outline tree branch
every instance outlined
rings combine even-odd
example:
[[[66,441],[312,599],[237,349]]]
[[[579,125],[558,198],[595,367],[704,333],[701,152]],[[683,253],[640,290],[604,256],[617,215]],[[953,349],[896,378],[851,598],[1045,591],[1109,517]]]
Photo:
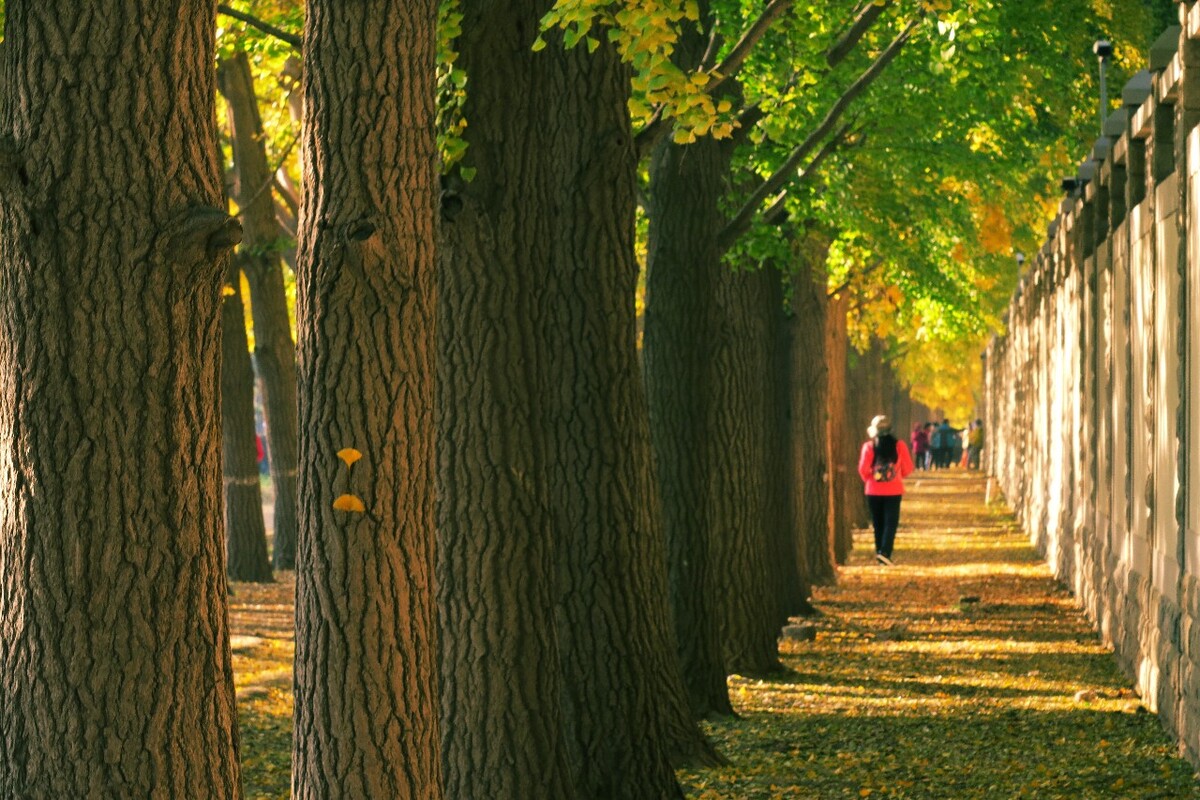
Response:
[[[794,0],[771,0],[755,22],[746,30],[730,52],[715,69],[710,72],[711,77],[706,87],[707,91],[711,93],[729,80],[735,77],[754,47],[775,21],[791,8]]]
[[[704,90],[711,93],[735,76],[748,57],[754,46],[776,20],[790,9],[795,0],[771,0],[756,20],[744,33],[732,50],[715,69],[705,69],[719,39],[715,35],[715,27],[710,37],[707,49],[698,68],[711,76]],[[655,110],[650,120],[635,136],[635,147],[640,157],[645,157],[660,137],[666,133],[669,121],[666,117],[664,108],[661,104]]]
[[[796,169],[821,140],[832,131],[853,101],[862,95],[896,57],[910,38],[920,19],[914,19],[855,81],[834,104],[821,122],[791,154],[780,168],[760,185],[725,228],[722,237],[730,236],[732,242],[747,229],[764,200],[781,191],[793,177]]]
[[[826,51],[826,63],[832,68],[841,63],[854,49],[865,34],[884,11],[892,4],[892,0],[888,0],[878,3],[873,0],[868,0],[858,14],[855,20],[851,25]]]
[[[822,148],[813,158],[799,175],[797,180],[804,180],[817,173],[826,159],[841,147],[852,127],[852,123],[846,123],[838,131]],[[768,208],[762,217],[767,224],[775,225],[781,223],[786,215],[786,200],[788,195],[786,189]],[[720,234],[720,240],[724,241],[727,235],[731,236],[729,246],[745,231],[730,231],[728,227]]]
[[[302,50],[302,37],[272,25],[250,14],[236,10],[225,4],[218,4],[217,9],[219,13],[245,23],[290,45],[298,51]]]

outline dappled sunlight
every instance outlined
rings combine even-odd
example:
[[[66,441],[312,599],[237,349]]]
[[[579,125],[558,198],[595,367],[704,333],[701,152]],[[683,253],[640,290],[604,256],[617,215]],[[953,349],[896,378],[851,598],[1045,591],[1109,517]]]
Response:
[[[740,719],[714,722],[707,727],[731,763],[721,769],[682,773],[690,797],[706,800],[882,797],[984,799],[1017,797],[1082,798],[1199,797],[1200,788],[1155,719],[1143,706],[1068,594],[1054,579],[1008,516],[983,505],[983,480],[959,470],[924,478],[904,503],[893,568],[873,563],[871,534],[858,532],[850,565],[842,570],[838,585],[817,590],[813,599],[821,615],[804,621],[817,627],[815,642],[781,640],[782,673],[764,678],[731,676],[729,690]]]
[[[242,744],[243,778],[247,800],[276,800],[289,798],[291,781],[290,769],[293,704],[292,678],[294,653],[294,572],[279,572],[275,583],[263,584],[235,583],[231,585],[230,608],[234,679],[238,703],[239,727]]]

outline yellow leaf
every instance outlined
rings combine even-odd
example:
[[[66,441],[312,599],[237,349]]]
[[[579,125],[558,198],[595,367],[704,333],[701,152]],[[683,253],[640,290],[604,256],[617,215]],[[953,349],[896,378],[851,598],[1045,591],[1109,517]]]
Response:
[[[337,456],[349,467],[362,458],[362,453],[354,448],[345,448],[338,451]]]
[[[723,114],[729,112],[732,108],[732,103],[729,99],[724,99],[719,102],[716,107],[718,112]]]
[[[233,286],[228,284],[225,284],[222,289],[222,297],[229,297],[233,296],[237,293]]]
[[[365,507],[362,501],[357,497],[353,495],[343,494],[334,501],[333,506],[335,510],[358,513],[365,513]]]

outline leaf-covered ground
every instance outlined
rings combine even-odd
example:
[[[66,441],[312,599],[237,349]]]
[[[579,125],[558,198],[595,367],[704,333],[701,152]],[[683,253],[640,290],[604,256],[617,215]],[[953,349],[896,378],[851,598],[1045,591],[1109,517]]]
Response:
[[[231,585],[230,612],[235,680],[238,701],[244,788],[247,800],[275,800],[289,798],[292,716],[292,667],[294,651],[294,573],[279,573],[277,583],[264,585],[237,583]]]
[[[690,798],[700,800],[774,798],[1200,798],[1200,785],[1153,715],[1146,713],[1108,652],[1007,515],[984,504],[984,481],[957,470],[910,479],[892,568],[874,565],[870,534],[859,534],[854,554],[837,587],[817,590],[817,641],[783,643],[784,674],[761,679],[731,678],[733,700],[741,718],[707,726],[730,763],[726,767],[682,774]]]
[[[692,800],[803,798],[1112,798],[1200,798],[1200,786],[1152,714],[1145,713],[1114,661],[1006,514],[984,506],[984,481],[955,470],[910,481],[892,569],[872,564],[870,536],[863,533],[837,587],[818,590],[817,642],[783,644],[784,674],[761,679],[733,676],[730,689],[741,718],[706,725],[730,764],[716,769],[680,774]],[[276,585],[234,584],[231,609],[246,796],[251,800],[288,798],[291,723],[292,575],[284,572]]]

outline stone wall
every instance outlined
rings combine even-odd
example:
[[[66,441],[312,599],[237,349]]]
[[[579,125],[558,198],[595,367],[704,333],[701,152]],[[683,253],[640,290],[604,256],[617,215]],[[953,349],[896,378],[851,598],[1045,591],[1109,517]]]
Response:
[[[1193,762],[1200,764],[1200,467],[1192,478],[1189,466],[1200,461],[1200,157],[1200,3],[1180,3],[1180,25],[1165,32],[1152,48],[1149,67],[1125,85],[1122,108],[1107,120],[1036,257],[1032,258],[1008,310],[1006,334],[993,340],[985,357],[985,404],[991,445],[985,461],[1034,543],[1058,576],[1073,592],[1136,685],[1145,703],[1157,713]]]

